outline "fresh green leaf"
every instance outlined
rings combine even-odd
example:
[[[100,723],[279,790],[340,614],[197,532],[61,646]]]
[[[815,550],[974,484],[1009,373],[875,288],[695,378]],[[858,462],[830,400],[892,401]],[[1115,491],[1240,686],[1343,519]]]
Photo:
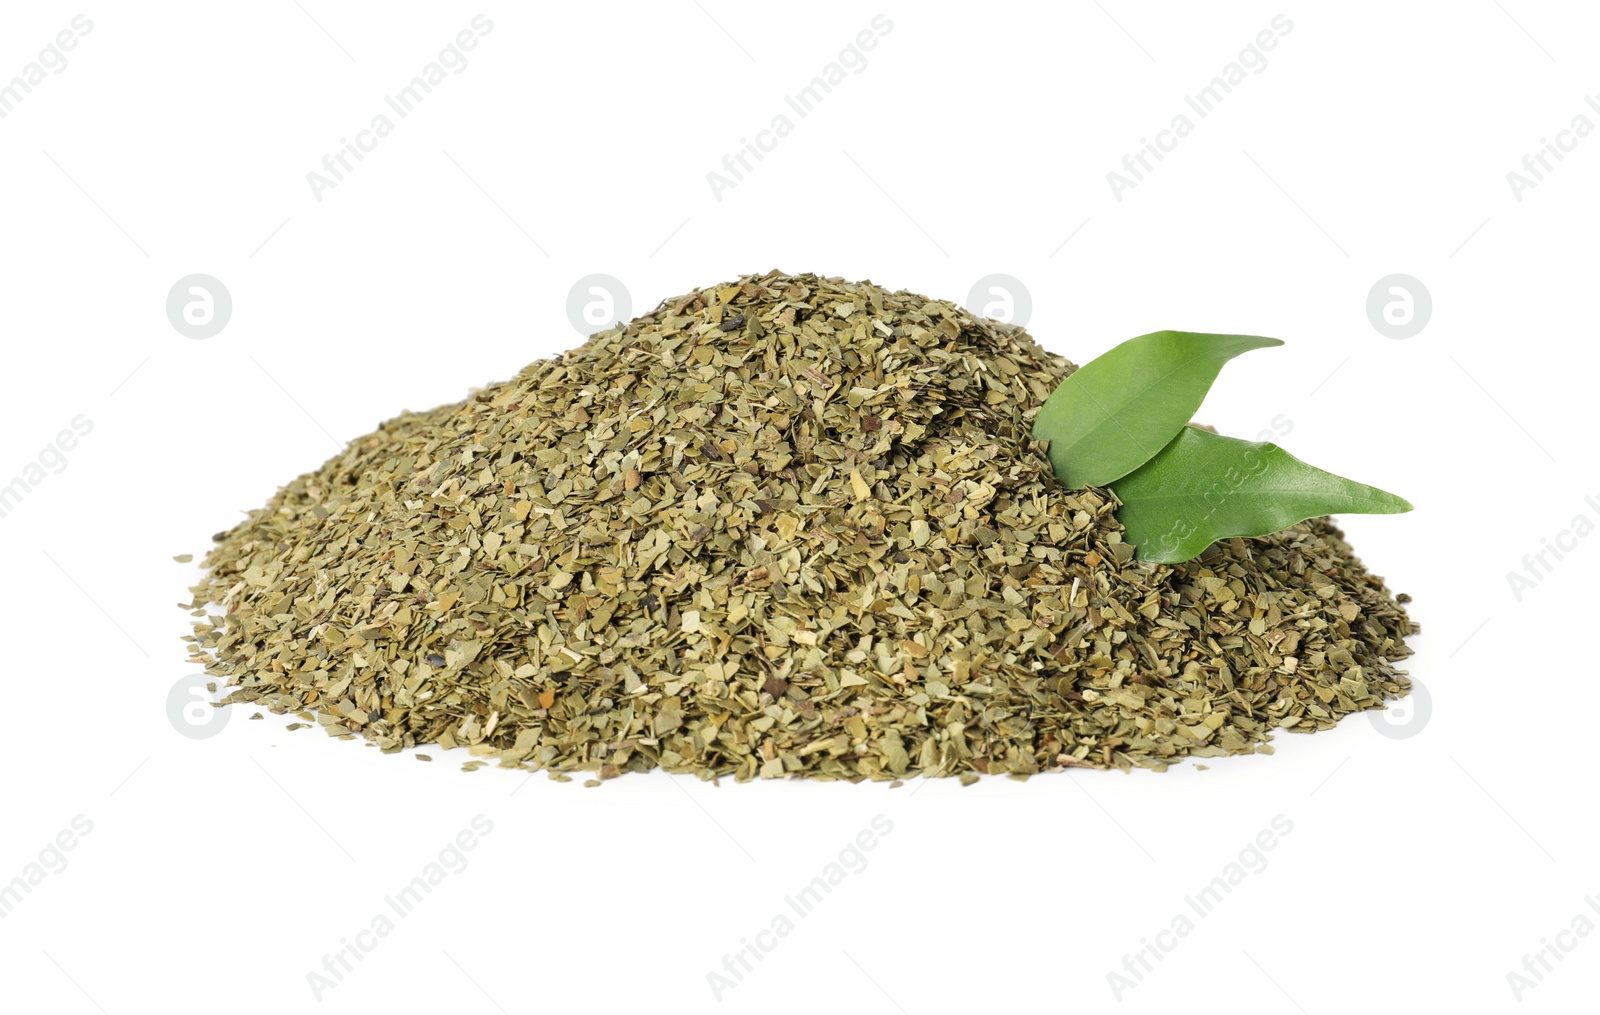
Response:
[[[1156,563],[1173,563],[1192,559],[1220,538],[1266,536],[1303,520],[1333,513],[1403,513],[1413,508],[1402,498],[1307,465],[1274,444],[1252,442],[1220,436],[1189,426],[1144,466],[1114,484],[1113,489],[1123,505],[1117,514],[1139,559]]]
[[[1066,487],[1104,486],[1133,472],[1157,454],[1192,418],[1224,364],[1245,351],[1284,344],[1280,340],[1261,337],[1162,331],[1128,340],[1080,368],[1061,383],[1040,410],[1033,429],[1034,440],[1049,440],[1049,456],[1055,473]]]

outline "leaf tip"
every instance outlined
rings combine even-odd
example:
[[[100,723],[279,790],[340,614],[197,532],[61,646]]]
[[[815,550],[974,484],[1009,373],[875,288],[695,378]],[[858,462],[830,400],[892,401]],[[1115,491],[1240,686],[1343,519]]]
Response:
[[[1285,340],[1262,336],[1213,333],[1190,332],[1177,329],[1161,329],[1163,330],[1139,337],[1143,339],[1149,339],[1157,336],[1194,338],[1242,344],[1248,349],[1255,349],[1281,346],[1285,344]]]

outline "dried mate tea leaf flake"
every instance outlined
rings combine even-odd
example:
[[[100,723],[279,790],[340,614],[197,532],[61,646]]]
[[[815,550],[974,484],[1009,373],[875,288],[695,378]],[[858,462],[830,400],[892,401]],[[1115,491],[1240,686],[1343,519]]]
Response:
[[[1036,346],[1023,329],[975,317],[951,303],[839,279],[772,273],[689,293],[453,404],[393,418],[287,486],[215,542],[193,601],[195,651],[234,702],[255,702],[384,749],[468,747],[467,772],[491,763],[601,781],[657,768],[709,778],[903,779],[912,776],[1029,775],[1068,768],[1162,768],[1178,759],[1254,752],[1279,728],[1314,731],[1408,691],[1399,661],[1416,626],[1324,518],[1259,538],[1223,540],[1195,561],[1169,566],[1136,561],[1106,491],[1063,489],[1030,432],[1041,405],[1074,366]]]

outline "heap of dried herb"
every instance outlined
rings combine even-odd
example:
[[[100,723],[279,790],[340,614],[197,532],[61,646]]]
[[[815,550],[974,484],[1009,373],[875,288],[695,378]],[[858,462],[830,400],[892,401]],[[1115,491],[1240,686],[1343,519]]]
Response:
[[[1031,431],[1040,406],[1074,366],[1036,346],[1022,330],[973,317],[955,305],[864,283],[773,273],[693,292],[455,404],[390,420],[217,537],[195,596],[194,654],[243,701],[310,714],[335,736],[363,735],[389,751],[433,742],[514,766],[609,776],[658,767],[705,776],[858,778],[1036,772],[1064,767],[1161,767],[1176,758],[1253,752],[1278,728],[1314,731],[1408,689],[1395,666],[1415,625],[1324,518],[1260,538],[1222,540],[1194,561],[1170,565],[1137,561],[1103,489],[1065,490]]]

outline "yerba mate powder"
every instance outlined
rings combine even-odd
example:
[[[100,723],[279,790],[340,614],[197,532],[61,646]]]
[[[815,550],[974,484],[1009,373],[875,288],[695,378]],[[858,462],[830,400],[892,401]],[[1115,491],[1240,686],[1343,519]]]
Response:
[[[470,746],[475,762],[609,776],[657,767],[708,776],[852,779],[1165,765],[1176,758],[1255,752],[1277,728],[1313,731],[1406,692],[1404,637],[1418,629],[1325,518],[1258,539],[1224,541],[1193,562],[1161,567],[1134,560],[1106,491],[1063,489],[1029,430],[1039,406],[1073,366],[1016,329],[918,295],[816,276],[772,273],[690,293],[458,403],[388,421],[218,537],[195,595],[194,651],[239,700],[306,714],[336,736],[364,735],[387,751],[427,744]]]

